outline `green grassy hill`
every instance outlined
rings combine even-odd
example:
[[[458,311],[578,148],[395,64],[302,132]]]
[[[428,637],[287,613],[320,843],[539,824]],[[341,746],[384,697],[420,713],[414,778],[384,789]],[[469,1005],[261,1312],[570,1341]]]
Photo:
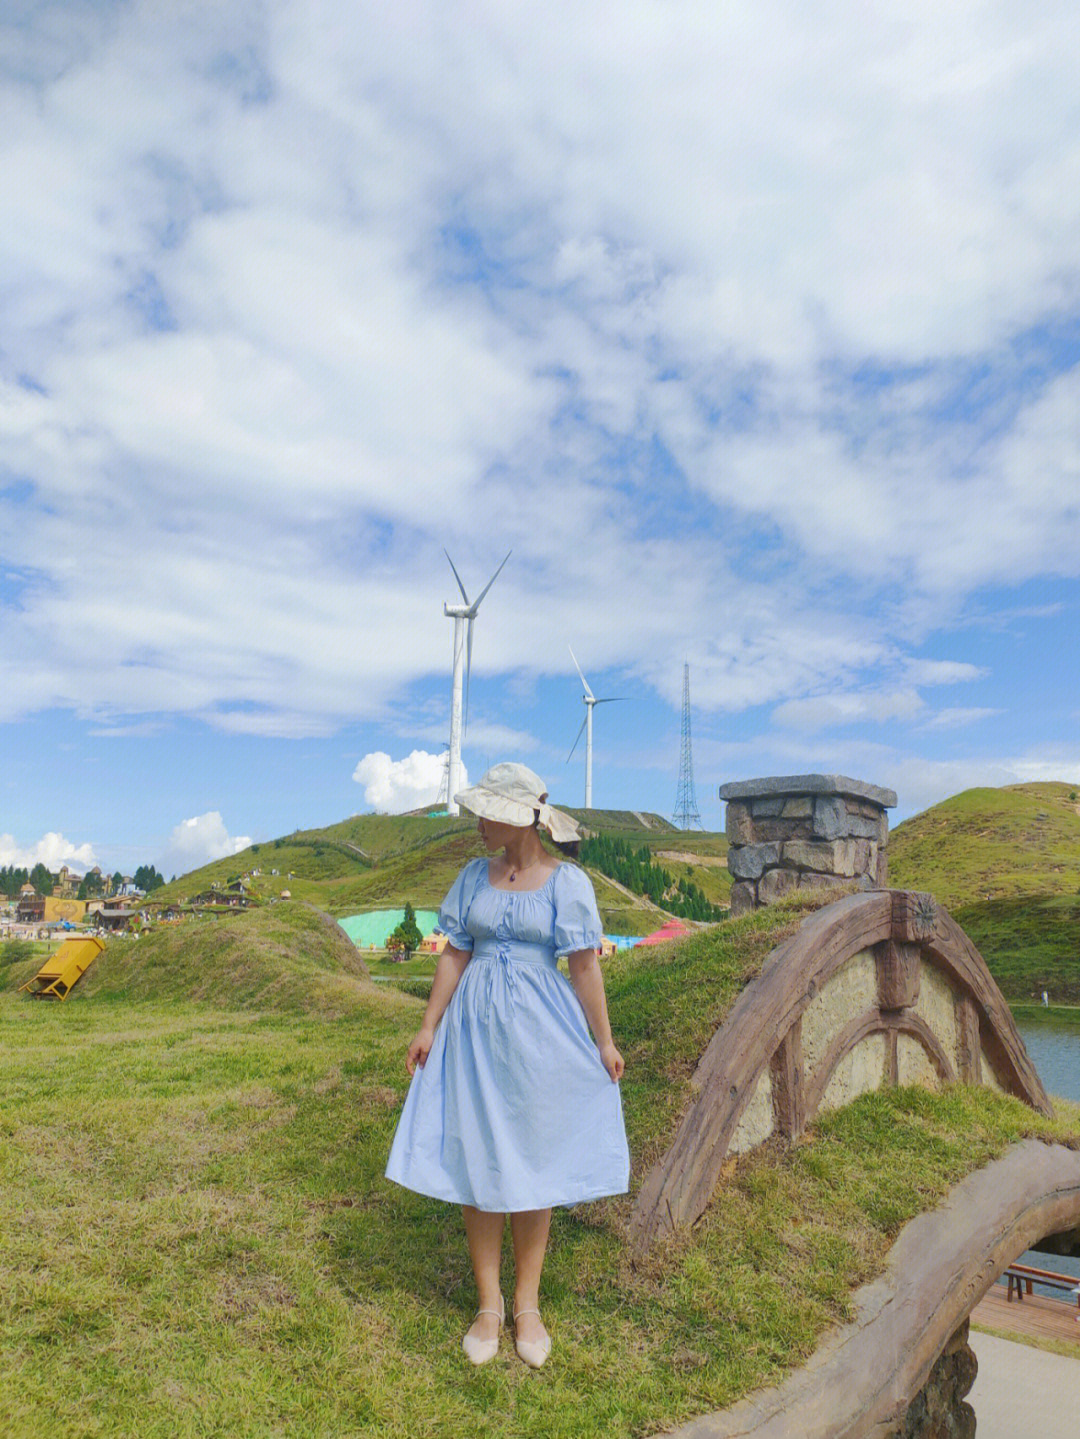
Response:
[[[1080,1003],[1080,790],[1066,783],[1034,783],[995,789],[970,789],[897,826],[890,840],[890,882],[897,887],[930,890],[948,908],[982,952],[1007,998],[1015,1000],[1038,999],[1045,989],[1056,1002]]]
[[[262,901],[288,890],[292,898],[304,900],[331,915],[340,916],[370,909],[400,907],[408,900],[418,907],[437,908],[464,862],[484,853],[473,817],[410,815],[361,815],[324,828],[299,832],[251,847],[185,875],[153,893],[155,902],[179,902],[241,874],[252,874],[251,893]],[[587,830],[629,840],[652,850],[658,862],[675,876],[693,881],[713,903],[726,904],[731,887],[726,867],[726,840],[721,835],[679,831],[659,815],[629,811],[569,810]],[[625,894],[597,872],[591,871],[605,928],[612,933],[647,934],[667,917],[648,904]]]
[[[541,1376],[524,1369],[507,1342],[493,1364],[473,1371],[459,1349],[476,1304],[459,1210],[390,1185],[382,1173],[407,1083],[403,1058],[423,1005],[367,982],[324,923],[298,906],[278,905],[205,926],[123,946],[62,1006],[0,991],[0,1090],[5,1097],[0,1167],[5,1285],[0,1285],[0,1428],[7,1439],[56,1438],[137,1434],[147,1439],[335,1435],[446,1439],[616,1439],[653,1434],[730,1403],[804,1361],[830,1327],[852,1315],[851,1290],[879,1272],[898,1227],[1022,1134],[1075,1136],[1076,1112],[1052,1122],[988,1090],[884,1091],[820,1119],[799,1145],[769,1144],[726,1167],[719,1194],[700,1221],[633,1267],[627,1259],[626,1224],[637,1186],[669,1141],[691,1095],[698,1056],[747,980],[805,912],[791,904],[714,927],[681,944],[621,952],[605,965],[611,1023],[628,1065],[621,1088],[632,1157],[632,1194],[555,1212],[541,1298],[556,1350]],[[350,982],[353,1001],[310,1009],[312,973]]]
[[[137,939],[125,936],[111,939],[64,1004],[68,1006],[126,1001],[194,1002],[232,1009],[255,1009],[261,1012],[294,1011],[330,1017],[395,1001],[372,982],[361,956],[335,922],[304,903],[282,902],[217,918],[202,918],[178,924],[157,926]],[[38,959],[12,973],[13,988],[37,970]]]

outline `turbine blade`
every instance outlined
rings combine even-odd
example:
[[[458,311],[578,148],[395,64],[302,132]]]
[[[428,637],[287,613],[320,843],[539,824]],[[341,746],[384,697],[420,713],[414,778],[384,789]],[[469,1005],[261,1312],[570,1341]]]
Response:
[[[469,687],[471,671],[471,661],[473,634],[473,617],[470,616],[467,621],[466,665],[465,680],[464,712],[462,734],[463,738],[467,731],[469,700]]]
[[[446,549],[444,547],[444,553],[453,572],[465,604],[469,606],[469,600],[459,575]]]
[[[578,663],[571,647],[568,644],[568,649],[570,650],[571,656],[583,685],[587,696],[591,699],[593,698],[592,692]]]
[[[627,697],[606,697],[593,700],[595,704],[614,702],[625,702]]]
[[[566,763],[568,763],[574,752],[584,730],[587,722],[588,712],[586,712],[586,718],[582,720],[582,724],[578,731],[573,745],[568,755]]]
[[[474,613],[490,589],[501,570],[509,558],[512,551],[508,551],[507,555],[497,569],[472,606]]]

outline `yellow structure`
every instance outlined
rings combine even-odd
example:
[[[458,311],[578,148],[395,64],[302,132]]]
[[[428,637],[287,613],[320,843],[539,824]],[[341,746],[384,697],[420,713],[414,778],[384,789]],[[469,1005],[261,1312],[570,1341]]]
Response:
[[[33,978],[20,987],[20,991],[36,986],[31,992],[33,997],[45,997],[63,1000],[104,948],[104,943],[96,938],[87,936],[67,939],[45,963]]]
[[[43,917],[45,924],[58,923],[65,920],[72,923],[76,923],[82,920],[86,911],[87,903],[73,898],[46,897],[44,901],[44,912]]]

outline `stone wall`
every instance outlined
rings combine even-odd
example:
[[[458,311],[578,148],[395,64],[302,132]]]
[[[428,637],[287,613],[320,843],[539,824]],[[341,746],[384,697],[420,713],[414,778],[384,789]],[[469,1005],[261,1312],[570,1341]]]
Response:
[[[953,1336],[934,1365],[926,1384],[909,1406],[902,1425],[892,1431],[897,1439],[973,1439],[976,1433],[976,1417],[971,1405],[964,1400],[977,1378],[978,1360],[969,1345],[969,1324],[966,1320]]]
[[[728,866],[733,879],[730,908],[733,916],[773,902],[796,887],[810,888],[839,887],[857,882],[864,888],[887,887],[888,809],[897,803],[895,792],[845,777],[814,774],[733,782],[720,787],[719,794],[727,803]]]

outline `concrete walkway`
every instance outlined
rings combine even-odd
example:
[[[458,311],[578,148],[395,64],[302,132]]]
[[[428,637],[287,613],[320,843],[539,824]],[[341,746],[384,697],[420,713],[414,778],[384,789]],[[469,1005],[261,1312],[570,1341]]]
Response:
[[[976,1413],[978,1439],[1077,1439],[1080,1427],[1080,1345],[1075,1359],[974,1331],[968,1340],[979,1362],[979,1374],[968,1398]]]

